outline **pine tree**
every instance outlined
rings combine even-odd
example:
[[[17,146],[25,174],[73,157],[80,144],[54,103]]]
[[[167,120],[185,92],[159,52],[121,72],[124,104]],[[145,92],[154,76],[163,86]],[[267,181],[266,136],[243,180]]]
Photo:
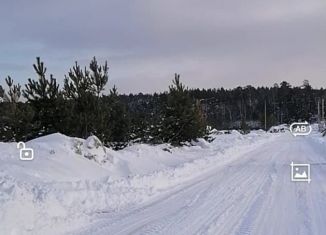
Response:
[[[97,61],[95,57],[94,56],[92,60],[90,63],[89,67],[91,72],[89,73],[91,82],[94,86],[95,92],[97,97],[100,97],[101,94],[108,81],[108,72],[109,66],[108,68],[107,60],[103,66],[98,65]]]
[[[83,71],[76,61],[74,68],[69,70],[68,76],[65,76],[64,85],[64,94],[66,98],[71,101],[72,107],[71,112],[69,115],[70,122],[69,128],[74,135],[79,137],[86,138],[92,134],[98,135],[99,137],[103,136],[106,127],[104,107],[101,103],[101,94],[108,81],[108,67],[106,62],[104,66],[99,66],[95,57],[94,57],[90,64],[89,69],[85,67]]]
[[[167,104],[164,117],[163,126],[162,136],[164,142],[168,142],[174,144],[180,144],[186,141],[190,141],[203,136],[205,132],[205,126],[199,108],[194,101],[190,96],[187,89],[185,87],[180,81],[180,75],[175,74],[175,79],[173,80],[173,84],[169,88],[169,92],[167,100]]]
[[[18,83],[17,86],[9,75],[5,80],[7,84],[8,88],[7,94],[1,86],[1,96],[3,101],[1,104],[2,109],[0,114],[0,139],[6,141],[17,141],[24,140],[28,139],[31,131],[33,113],[29,106],[29,105],[19,102],[21,95],[21,87]],[[4,110],[6,112],[1,112]]]
[[[33,65],[34,69],[37,74],[38,78],[36,80],[28,79],[28,84],[25,85],[25,90],[23,90],[23,95],[34,110],[34,117],[33,121],[34,125],[34,135],[42,135],[52,133],[56,131],[60,125],[60,121],[58,105],[58,98],[60,94],[59,90],[59,86],[56,81],[56,80],[51,73],[49,80],[46,77],[46,72],[47,70],[42,61],[37,56],[37,63]]]
[[[116,86],[115,86],[110,90],[110,94],[107,98],[108,102],[107,135],[106,134],[107,142],[109,142],[111,146],[117,149],[125,146],[129,140],[130,121],[125,105],[121,101],[118,94]]]
[[[4,101],[5,101],[9,102],[13,104],[13,108],[17,108],[15,107],[19,100],[21,96],[21,88],[20,84],[15,85],[11,77],[9,75],[5,80],[9,89],[8,94],[3,93]]]

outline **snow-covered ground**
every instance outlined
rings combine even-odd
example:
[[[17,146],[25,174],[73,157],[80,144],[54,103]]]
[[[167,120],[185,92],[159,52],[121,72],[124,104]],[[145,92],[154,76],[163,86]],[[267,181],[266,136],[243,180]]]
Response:
[[[121,151],[114,151],[102,147],[96,138],[90,138],[86,141],[57,134],[37,139],[27,143],[27,147],[35,148],[35,160],[28,162],[20,161],[16,144],[0,143],[0,234],[197,234],[322,234],[326,233],[326,141],[316,133],[306,137],[293,137],[289,132],[272,134],[258,131],[243,136],[234,130],[231,134],[216,135],[212,144],[201,140],[190,147],[171,148],[167,145],[154,146],[142,145],[134,145]],[[311,163],[311,183],[290,181],[290,165],[291,161],[301,163]]]

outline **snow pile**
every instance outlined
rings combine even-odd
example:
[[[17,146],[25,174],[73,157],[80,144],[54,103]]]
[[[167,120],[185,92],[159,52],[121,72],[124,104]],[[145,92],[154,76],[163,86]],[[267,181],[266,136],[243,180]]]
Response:
[[[109,161],[110,162],[112,162],[112,158],[108,153],[107,155],[107,151],[105,147],[99,139],[95,136],[89,136],[85,141],[77,138],[73,139],[74,152],[88,159],[93,160],[98,163],[103,164],[104,164]]]
[[[0,143],[0,230],[4,234],[59,234],[74,229],[87,221],[89,215],[114,210],[118,210],[127,206],[144,202],[170,188],[174,187],[198,176],[204,172],[224,165],[236,158],[240,152],[249,151],[273,138],[275,136],[261,131],[253,132],[247,135],[242,135],[236,131],[232,131],[229,135],[217,134],[213,136],[214,140],[210,143],[201,139],[192,146],[187,146],[176,148],[166,145],[152,146],[141,144],[134,145],[120,151],[114,151],[105,147],[94,135],[86,140],[67,137],[60,134],[56,134],[44,137],[28,142],[26,146],[34,149],[35,157],[33,161],[27,162],[19,161],[19,153],[15,143]]]
[[[269,130],[269,132],[272,133],[283,133],[287,131],[289,131],[289,125],[285,124],[280,124],[282,125],[272,126]]]

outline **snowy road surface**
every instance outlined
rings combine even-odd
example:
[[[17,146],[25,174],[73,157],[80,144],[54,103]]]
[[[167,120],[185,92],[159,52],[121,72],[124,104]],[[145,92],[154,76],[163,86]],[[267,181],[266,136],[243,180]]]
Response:
[[[236,158],[231,162],[215,168],[191,181],[167,191],[149,202],[119,211],[98,213],[93,219],[91,223],[80,229],[73,234],[112,234],[116,235],[127,234],[182,234],[186,235],[193,234],[236,235],[248,234],[265,235],[301,235],[326,234],[326,151],[325,144],[321,144],[311,137],[296,137],[286,134],[280,136],[261,146]],[[299,163],[311,163],[311,183],[290,181],[290,165],[291,161]]]

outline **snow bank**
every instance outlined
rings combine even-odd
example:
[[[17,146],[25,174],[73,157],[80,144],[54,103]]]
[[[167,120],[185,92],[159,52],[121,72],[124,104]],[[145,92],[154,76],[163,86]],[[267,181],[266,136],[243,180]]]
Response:
[[[289,125],[287,124],[279,124],[281,125],[273,126],[269,129],[270,134],[271,133],[281,133],[288,132],[289,130]]]
[[[4,234],[62,234],[87,222],[90,215],[107,211],[118,210],[128,206],[144,202],[172,187],[179,185],[217,167],[221,167],[239,156],[239,152],[249,151],[259,145],[265,143],[275,136],[261,131],[253,132],[247,135],[241,135],[238,131],[233,131],[229,134],[217,134],[213,136],[214,141],[209,143],[202,139],[190,146],[176,148],[166,145],[152,146],[141,144],[134,145],[120,151],[114,151],[104,147],[96,137],[91,137],[86,140],[68,137],[60,134],[56,134],[44,137],[28,142],[26,146],[34,148],[35,158],[32,162],[20,161],[15,143],[0,143],[0,230]]]

